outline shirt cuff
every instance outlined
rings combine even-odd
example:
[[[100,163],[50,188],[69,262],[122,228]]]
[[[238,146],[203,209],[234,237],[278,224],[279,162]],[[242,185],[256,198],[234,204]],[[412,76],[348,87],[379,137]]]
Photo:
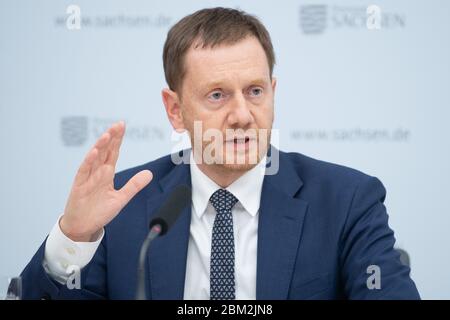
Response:
[[[47,273],[55,280],[63,284],[66,283],[72,272],[74,266],[81,269],[87,265],[92,259],[104,236],[104,230],[103,228],[101,234],[97,240],[93,242],[77,242],[73,241],[64,234],[61,229],[59,223],[61,215],[52,229],[47,239],[45,246],[45,252],[43,266]]]

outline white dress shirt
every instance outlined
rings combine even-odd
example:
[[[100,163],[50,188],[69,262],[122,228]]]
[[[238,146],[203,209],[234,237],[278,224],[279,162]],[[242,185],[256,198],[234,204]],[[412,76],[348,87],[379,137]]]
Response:
[[[226,188],[230,192],[239,200],[232,210],[235,245],[235,273],[236,299],[256,299],[257,238],[259,209],[262,186],[264,178],[266,158]],[[212,230],[216,212],[209,200],[210,196],[220,187],[200,170],[195,163],[191,152],[190,161],[190,168],[192,187],[192,209],[185,278],[184,299],[210,299],[210,259]],[[67,269],[70,265],[77,265],[80,269],[88,264],[93,257],[104,235],[104,231],[96,242],[75,242],[64,235],[59,226],[59,217],[57,222],[54,226],[47,240],[45,248],[44,268],[51,277],[61,283],[66,283],[69,276]]]

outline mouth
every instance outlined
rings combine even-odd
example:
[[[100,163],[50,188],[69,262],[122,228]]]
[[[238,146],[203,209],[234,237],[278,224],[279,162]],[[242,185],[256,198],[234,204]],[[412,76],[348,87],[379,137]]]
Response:
[[[247,143],[251,140],[250,139],[249,137],[245,137],[243,138],[234,138],[233,141],[235,144],[242,144]]]
[[[233,144],[233,148],[231,148],[235,151],[238,150],[247,151],[249,150],[250,142],[257,140],[250,137],[246,136],[248,137],[236,137],[233,139],[231,139],[226,141],[227,145]]]

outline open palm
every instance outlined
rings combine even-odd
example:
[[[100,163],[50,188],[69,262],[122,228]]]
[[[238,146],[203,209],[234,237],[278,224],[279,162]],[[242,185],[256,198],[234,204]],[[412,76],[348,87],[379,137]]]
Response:
[[[93,241],[102,228],[111,221],[130,200],[152,180],[152,173],[148,170],[141,171],[135,175],[119,190],[115,190],[114,185],[115,169],[125,131],[125,125],[122,121],[111,126],[98,140],[86,156],[75,177],[69,197],[67,201],[63,217],[60,221],[61,230],[70,238],[75,241]]]

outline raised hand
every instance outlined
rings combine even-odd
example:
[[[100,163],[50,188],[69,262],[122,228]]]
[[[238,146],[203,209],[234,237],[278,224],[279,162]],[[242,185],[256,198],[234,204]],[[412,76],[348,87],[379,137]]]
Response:
[[[77,173],[62,217],[60,221],[60,227],[64,234],[74,241],[84,242],[93,241],[101,231],[103,227],[111,221],[130,200],[152,180],[153,174],[148,170],[140,171],[135,175],[119,190],[115,190],[114,185],[115,169],[125,131],[125,122],[118,122],[113,125],[100,137],[92,148],[87,154]]]

